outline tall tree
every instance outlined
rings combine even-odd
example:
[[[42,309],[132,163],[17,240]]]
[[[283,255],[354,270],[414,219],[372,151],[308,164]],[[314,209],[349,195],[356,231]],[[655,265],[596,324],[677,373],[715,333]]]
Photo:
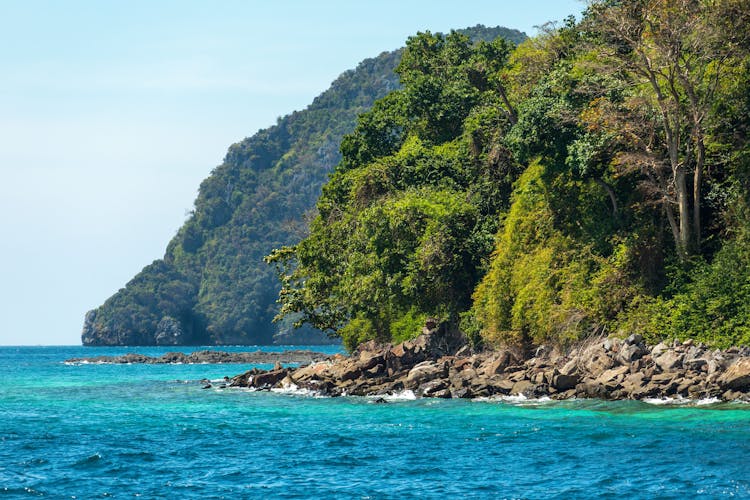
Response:
[[[625,121],[612,120],[623,133],[622,137],[629,143],[629,151],[620,156],[620,162],[627,167],[641,169],[650,181],[652,192],[663,207],[671,228],[679,256],[683,259],[701,250],[703,186],[709,160],[707,144],[715,118],[717,95],[737,58],[740,48],[747,43],[750,5],[746,0],[638,0],[624,1],[596,0],[590,6],[585,27],[592,38],[601,61],[601,68],[626,81],[632,89],[624,104],[627,112]]]

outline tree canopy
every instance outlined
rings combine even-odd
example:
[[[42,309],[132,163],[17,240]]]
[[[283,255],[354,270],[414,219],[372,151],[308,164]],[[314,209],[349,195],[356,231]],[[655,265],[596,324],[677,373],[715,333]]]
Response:
[[[446,35],[421,33],[409,39],[397,70],[402,85],[361,116],[353,132],[342,139],[342,158],[320,196],[309,236],[270,255],[282,279],[281,316],[293,315],[297,324],[311,324],[341,337],[350,348],[367,339],[398,340],[417,333],[427,317],[437,318],[478,345],[565,343],[593,334],[640,332],[650,340],[691,337],[720,346],[750,342],[750,314],[747,306],[750,164],[748,155],[750,38],[750,4],[742,0],[603,0],[591,2],[581,21],[571,18],[516,46],[500,39],[474,42],[456,31]]]

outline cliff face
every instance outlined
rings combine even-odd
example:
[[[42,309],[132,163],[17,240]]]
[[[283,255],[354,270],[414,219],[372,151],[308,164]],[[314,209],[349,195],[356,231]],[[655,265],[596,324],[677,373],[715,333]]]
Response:
[[[305,110],[291,113],[272,126],[230,147],[223,162],[202,183],[191,215],[168,245],[164,257],[151,263],[102,305],[86,314],[82,334],[83,345],[134,345],[320,343],[329,341],[324,334],[310,328],[292,330],[291,321],[273,324],[279,285],[272,268],[262,261],[274,248],[296,242],[306,234],[309,215],[331,170],[341,159],[339,148],[343,136],[353,130],[359,114],[371,108],[374,102],[400,86],[394,71],[401,57],[400,49],[361,62],[356,69],[345,72]],[[526,36],[515,30],[478,26],[464,31],[476,39],[492,39],[500,35],[514,42],[521,42]]]

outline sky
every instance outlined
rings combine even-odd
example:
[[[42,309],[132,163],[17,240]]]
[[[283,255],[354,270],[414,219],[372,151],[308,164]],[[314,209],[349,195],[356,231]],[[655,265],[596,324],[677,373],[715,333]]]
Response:
[[[146,265],[163,256],[164,249],[190,211],[200,183],[221,162],[228,147],[294,110],[303,109],[341,73],[362,60],[403,45],[407,37],[419,31],[443,32],[475,25],[504,26],[535,35],[535,26],[581,12],[584,6],[579,0],[380,0],[376,1],[296,0],[257,1],[81,0],[0,0],[0,345],[79,345],[84,313],[100,305]]]

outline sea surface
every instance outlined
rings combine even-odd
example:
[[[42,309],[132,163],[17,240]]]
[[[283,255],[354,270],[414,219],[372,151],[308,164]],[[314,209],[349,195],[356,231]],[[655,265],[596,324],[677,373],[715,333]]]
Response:
[[[303,394],[220,389],[220,380],[248,369],[253,365],[144,365],[64,364],[64,360],[75,357],[137,352],[159,356],[172,348],[0,347],[0,498],[323,498],[563,498],[750,498],[750,404],[663,404],[638,402],[494,400],[479,401],[414,399],[407,393],[378,404],[374,398],[322,398]],[[203,378],[219,381],[210,389],[203,389]],[[317,350],[335,353],[338,347],[309,346]],[[253,350],[257,348],[237,347],[224,350]],[[203,348],[177,349],[186,352]]]

